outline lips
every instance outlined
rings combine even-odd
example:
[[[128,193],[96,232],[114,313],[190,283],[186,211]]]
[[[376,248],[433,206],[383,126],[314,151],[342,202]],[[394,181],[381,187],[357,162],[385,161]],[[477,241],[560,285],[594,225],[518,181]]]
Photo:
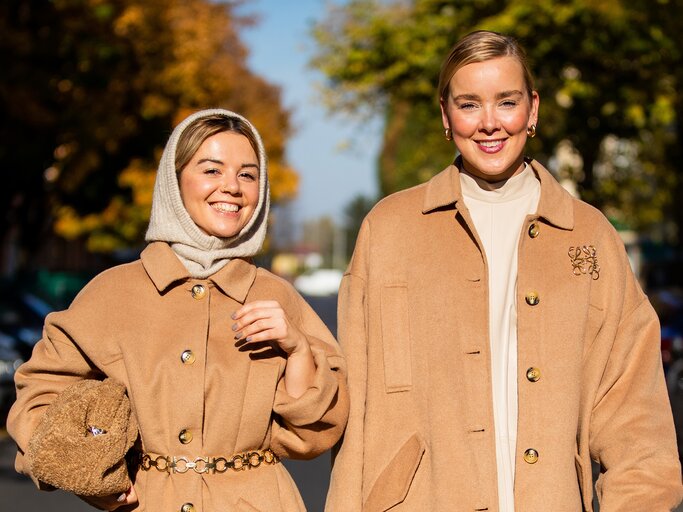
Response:
[[[212,208],[220,213],[236,213],[241,208],[237,205],[232,203],[225,203],[222,202],[218,203],[211,203],[210,205]]]
[[[495,140],[487,140],[475,141],[479,148],[483,151],[487,153],[495,153],[501,150],[505,146],[506,139],[499,139]]]

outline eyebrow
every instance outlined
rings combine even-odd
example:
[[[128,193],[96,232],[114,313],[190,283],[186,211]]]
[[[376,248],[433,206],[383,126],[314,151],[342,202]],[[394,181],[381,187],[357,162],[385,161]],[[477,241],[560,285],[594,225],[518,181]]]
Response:
[[[463,101],[461,100],[470,101],[476,101],[481,99],[479,95],[468,93],[462,94],[452,97],[453,101]],[[507,98],[513,96],[521,96],[524,94],[518,90],[509,90],[507,91],[503,91],[496,94],[496,99],[500,99]]]
[[[201,158],[197,163],[198,165],[204,163],[208,162],[213,163],[219,165],[225,165],[223,161],[218,159],[212,158]],[[240,167],[240,168],[251,167],[258,169],[259,168],[258,164],[250,163],[242,163]]]

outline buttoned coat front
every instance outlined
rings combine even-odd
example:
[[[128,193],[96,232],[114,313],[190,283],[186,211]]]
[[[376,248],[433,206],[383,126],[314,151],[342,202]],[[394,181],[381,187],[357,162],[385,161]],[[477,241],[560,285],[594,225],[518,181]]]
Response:
[[[352,260],[343,280],[339,300],[339,339],[348,361],[351,408],[348,426],[335,458],[327,506],[329,512],[422,511],[498,511],[498,505],[488,320],[488,277],[486,257],[461,193],[457,162],[426,183],[383,199],[364,220]],[[518,431],[514,497],[517,511],[592,512],[591,457],[604,467],[596,487],[602,512],[669,511],[680,501],[682,488],[672,417],[663,378],[658,319],[632,274],[624,247],[617,233],[597,210],[571,197],[539,163],[531,165],[542,185],[537,213],[526,217],[518,248],[517,310],[518,366]]]
[[[279,457],[310,458],[333,446],[341,434],[349,411],[344,362],[334,338],[315,313],[288,283],[247,261],[235,258],[209,279],[192,279],[166,243],[159,242],[148,245],[140,260],[105,271],[84,288],[68,310],[48,315],[43,338],[35,347],[32,358],[16,372],[18,397],[8,418],[8,430],[20,449],[16,461],[17,471],[30,474],[24,454],[33,431],[47,407],[62,389],[79,379],[115,378],[126,386],[141,431],[137,449],[153,454],[183,457],[192,462],[198,457],[224,457],[270,447]],[[264,465],[244,471],[167,473],[152,469],[132,474],[140,504],[131,510],[168,511],[191,509],[197,511],[299,511],[306,510],[294,483],[282,464]],[[248,352],[236,347],[230,315],[247,301],[278,300],[292,322],[304,333],[312,347],[317,367],[313,386],[296,400],[284,390],[285,359],[271,350]]]

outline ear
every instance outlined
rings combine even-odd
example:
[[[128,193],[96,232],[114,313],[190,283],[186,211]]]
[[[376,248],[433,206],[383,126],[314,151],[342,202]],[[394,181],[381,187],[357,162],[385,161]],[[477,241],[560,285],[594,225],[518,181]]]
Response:
[[[538,117],[540,102],[540,97],[537,91],[532,91],[531,105],[531,109],[529,119],[531,124],[538,125]]]
[[[439,100],[442,119],[442,121],[444,129],[452,128],[447,115],[447,101],[442,98]]]

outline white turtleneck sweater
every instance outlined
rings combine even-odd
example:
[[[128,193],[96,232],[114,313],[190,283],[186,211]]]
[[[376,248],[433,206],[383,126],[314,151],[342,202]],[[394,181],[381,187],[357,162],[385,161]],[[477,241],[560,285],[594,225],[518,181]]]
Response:
[[[529,165],[524,170],[506,181],[492,184],[461,171],[460,176],[465,205],[467,206],[484,249],[488,265],[489,289],[489,323],[492,375],[493,406],[497,465],[499,504],[501,512],[514,512],[514,484],[518,411],[517,390],[517,314],[516,293],[519,237],[526,216],[536,211],[540,195],[540,183]]]

